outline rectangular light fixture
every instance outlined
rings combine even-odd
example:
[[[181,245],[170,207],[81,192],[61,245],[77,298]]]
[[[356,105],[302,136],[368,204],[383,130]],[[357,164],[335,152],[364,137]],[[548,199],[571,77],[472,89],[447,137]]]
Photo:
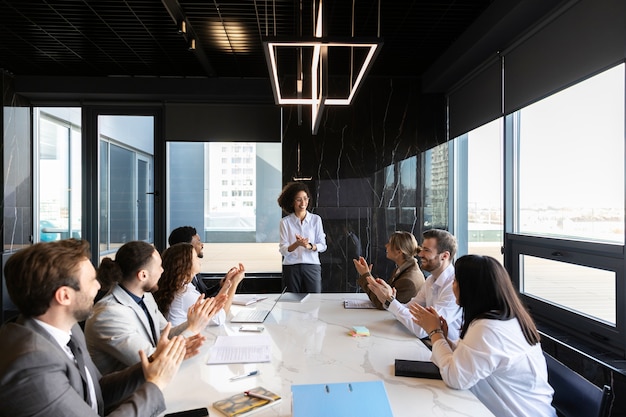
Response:
[[[283,96],[280,88],[276,54],[276,49],[283,48],[289,48],[306,47],[314,49],[311,65],[312,82],[317,79],[318,84],[320,76],[314,76],[314,68],[319,60],[322,48],[328,49],[335,47],[363,48],[367,49],[367,54],[359,71],[356,78],[352,84],[350,90],[350,94],[346,97],[328,97],[324,100],[326,105],[350,105],[360,86],[362,81],[374,60],[382,45],[382,42],[343,42],[321,41],[292,42],[286,41],[265,41],[264,46],[269,72],[276,104],[283,105],[313,105],[316,99],[314,93],[308,98],[288,98]]]

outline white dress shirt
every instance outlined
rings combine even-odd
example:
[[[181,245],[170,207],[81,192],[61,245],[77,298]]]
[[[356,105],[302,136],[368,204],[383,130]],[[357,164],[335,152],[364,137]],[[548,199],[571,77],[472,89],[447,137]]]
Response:
[[[416,303],[424,307],[433,306],[439,315],[445,318],[448,324],[448,337],[452,342],[457,341],[459,337],[462,318],[462,311],[456,303],[456,298],[452,290],[452,284],[454,280],[455,267],[451,264],[438,276],[430,275],[421,287],[416,296],[411,299],[407,304],[403,304],[396,300],[391,303],[388,309],[400,322],[419,338],[423,338],[428,337],[427,332],[420,326],[413,322],[413,317],[409,310],[408,305],[412,303]]]
[[[283,257],[283,265],[308,264],[320,264],[319,253],[323,252],[327,249],[326,238],[323,228],[321,217],[307,211],[303,222],[293,213],[282,218],[280,222],[280,237],[279,250]],[[296,241],[296,234],[308,238],[310,243],[316,246],[315,252],[305,247],[299,246],[293,251],[289,253],[288,248],[292,243]]]
[[[448,386],[458,389],[470,389],[485,406],[495,415],[499,417],[520,416],[555,417],[555,411],[551,404],[554,391],[547,381],[547,367],[540,344],[529,345],[522,332],[518,320],[514,318],[509,320],[481,319],[474,320],[470,325],[463,339],[459,340],[454,351],[444,339],[437,340],[432,347],[432,360],[439,367],[443,380]]]
[[[192,282],[189,282],[182,291],[179,291],[176,295],[170,307],[167,319],[171,322],[173,327],[177,326],[187,321],[187,314],[189,307],[195,303],[200,295],[200,294]],[[211,318],[210,325],[220,325],[226,323],[226,314],[223,308]]]

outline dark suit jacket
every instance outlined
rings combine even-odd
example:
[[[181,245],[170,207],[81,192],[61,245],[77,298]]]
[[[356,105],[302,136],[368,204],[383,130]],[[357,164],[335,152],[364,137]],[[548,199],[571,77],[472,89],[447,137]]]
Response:
[[[78,369],[52,336],[35,321],[20,316],[15,322],[5,324],[0,330],[0,417],[40,416],[44,417],[89,417],[97,415],[84,400],[84,389]],[[105,409],[120,402],[108,416],[158,416],[165,408],[163,394],[155,384],[145,382],[141,365],[137,364],[125,370],[102,377],[87,353],[84,336],[79,326],[75,325],[72,329],[72,335],[78,345],[85,353],[85,363],[94,381],[100,417],[105,415]]]

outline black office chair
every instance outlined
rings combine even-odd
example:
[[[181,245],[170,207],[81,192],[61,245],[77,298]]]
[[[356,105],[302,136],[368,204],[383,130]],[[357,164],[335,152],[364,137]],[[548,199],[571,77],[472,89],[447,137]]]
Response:
[[[557,411],[557,415],[563,417],[608,417],[610,412],[610,402],[612,394],[610,386],[606,385],[601,389],[548,354],[544,352],[547,364],[548,376],[548,381],[554,390],[553,405]]]

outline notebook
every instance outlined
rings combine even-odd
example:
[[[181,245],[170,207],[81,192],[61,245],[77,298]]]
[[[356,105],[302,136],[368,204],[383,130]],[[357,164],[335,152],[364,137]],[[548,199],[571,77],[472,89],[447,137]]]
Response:
[[[374,309],[376,308],[374,304],[368,299],[369,300],[355,299],[345,299],[344,302],[344,308],[347,309]]]
[[[407,360],[395,359],[395,376],[401,376],[434,379],[442,379],[439,369],[435,364],[429,361],[423,361]]]
[[[232,304],[239,305],[249,305],[263,300],[267,298],[268,297],[263,296],[243,294],[235,294],[233,298]]]
[[[232,323],[263,323],[267,317],[275,307],[285,292],[287,288],[286,286],[280,295],[269,310],[243,310],[236,314],[230,321]]]
[[[383,381],[378,381],[317,384],[292,385],[292,417],[298,417],[358,416],[393,417],[391,408]]]
[[[273,399],[273,401],[268,400],[245,395],[244,393],[240,393],[219,401],[213,402],[213,407],[228,417],[242,417],[274,405],[280,403],[281,399],[279,395],[259,386],[249,390],[248,392],[255,393]]]

